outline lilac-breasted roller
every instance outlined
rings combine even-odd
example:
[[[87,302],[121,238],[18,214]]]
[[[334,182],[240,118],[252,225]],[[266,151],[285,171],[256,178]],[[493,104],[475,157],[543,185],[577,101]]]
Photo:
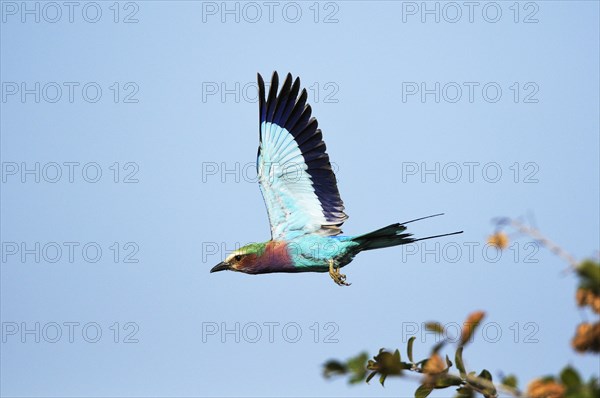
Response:
[[[280,272],[328,272],[337,285],[350,285],[339,269],[350,263],[359,252],[411,243],[416,241],[461,233],[462,231],[416,239],[406,232],[406,224],[436,215],[391,225],[363,235],[351,236],[342,235],[341,226],[348,217],[344,211],[344,207],[317,120],[311,116],[312,110],[307,101],[306,89],[300,90],[300,80],[288,74],[279,92],[278,74],[274,71],[268,95],[265,99],[265,86],[262,76],[258,73],[259,103],[259,144],[257,160],[258,180],[267,209],[271,232],[271,240],[263,243],[252,243],[232,252],[224,261],[212,268],[210,272],[229,270],[252,274]]]

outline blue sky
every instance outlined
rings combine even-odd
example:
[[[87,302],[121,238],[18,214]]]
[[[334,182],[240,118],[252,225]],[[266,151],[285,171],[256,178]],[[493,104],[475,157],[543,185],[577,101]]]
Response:
[[[422,332],[421,322],[461,323],[470,311],[485,309],[487,327],[464,352],[468,369],[516,373],[523,382],[573,363],[585,376],[598,375],[597,358],[575,354],[568,345],[577,324],[590,316],[574,307],[575,277],[560,273],[567,265],[523,236],[498,258],[484,246],[495,216],[525,217],[579,259],[597,255],[599,238],[599,156],[598,3],[593,1],[478,2],[472,9],[462,3],[410,2],[373,1],[238,3],[188,1],[78,2],[71,7],[56,3],[2,1],[1,52],[2,261],[1,266],[1,395],[18,396],[410,396],[418,385],[412,380],[388,380],[384,389],[375,383],[352,387],[320,377],[321,365],[329,358],[346,358],[365,349],[374,354],[380,347],[404,347],[408,332],[416,329],[415,355],[425,355],[436,339]],[[345,270],[352,287],[336,287],[326,274],[279,274],[258,276],[207,272],[237,245],[269,239],[268,221],[253,171],[257,142],[256,71],[269,80],[273,70],[300,76],[323,132],[349,218],[343,231],[356,235],[393,223],[440,212],[447,215],[410,226],[420,236],[464,229],[465,234],[414,246],[362,253]]]

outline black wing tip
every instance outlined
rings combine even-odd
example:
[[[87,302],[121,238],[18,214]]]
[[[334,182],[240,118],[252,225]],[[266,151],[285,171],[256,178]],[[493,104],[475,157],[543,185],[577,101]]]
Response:
[[[264,80],[260,72],[257,72],[257,79],[260,83],[261,80],[264,84]],[[277,71],[273,71],[271,79],[278,79],[278,73]]]
[[[298,77],[297,76],[294,80],[292,73],[288,72],[285,77],[284,81],[291,80],[295,85],[297,81],[298,83],[299,85],[300,83],[300,78]],[[277,71],[275,69],[272,74],[271,81],[279,81],[279,75]],[[264,86],[264,79],[260,72],[257,72],[257,80],[260,85],[261,81]]]

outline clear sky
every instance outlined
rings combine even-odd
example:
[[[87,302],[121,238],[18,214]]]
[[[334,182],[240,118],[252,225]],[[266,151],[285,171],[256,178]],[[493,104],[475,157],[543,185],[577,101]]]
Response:
[[[579,259],[597,255],[599,244],[599,5],[594,1],[436,3],[379,1],[285,2],[110,1],[59,3],[1,1],[1,103],[2,209],[1,317],[2,325],[0,393],[12,396],[407,396],[418,387],[414,381],[389,379],[384,389],[375,383],[353,387],[321,378],[321,365],[329,358],[346,358],[363,350],[403,347],[411,332],[416,333],[415,355],[424,356],[436,339],[422,333],[421,323],[435,319],[451,326],[476,309],[487,310],[487,327],[464,353],[468,369],[513,372],[524,382],[573,364],[587,377],[598,374],[597,359],[573,353],[569,343],[578,323],[590,316],[574,307],[575,277],[560,273],[567,265],[523,236],[499,258],[483,246],[497,216],[525,217]],[[353,286],[337,287],[326,274],[280,274],[253,276],[228,272],[209,274],[209,270],[237,245],[269,239],[269,227],[253,169],[258,141],[257,71],[268,81],[273,70],[300,76],[323,132],[350,218],[343,227],[346,234],[361,234],[392,223],[441,212],[447,215],[410,226],[418,236],[463,230],[465,234],[413,246],[362,253],[344,270]]]

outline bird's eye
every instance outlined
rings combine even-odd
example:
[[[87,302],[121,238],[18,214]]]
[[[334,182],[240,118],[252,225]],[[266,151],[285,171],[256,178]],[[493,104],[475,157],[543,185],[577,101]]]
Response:
[[[233,258],[237,261],[240,261],[242,256],[241,255],[237,255]]]

